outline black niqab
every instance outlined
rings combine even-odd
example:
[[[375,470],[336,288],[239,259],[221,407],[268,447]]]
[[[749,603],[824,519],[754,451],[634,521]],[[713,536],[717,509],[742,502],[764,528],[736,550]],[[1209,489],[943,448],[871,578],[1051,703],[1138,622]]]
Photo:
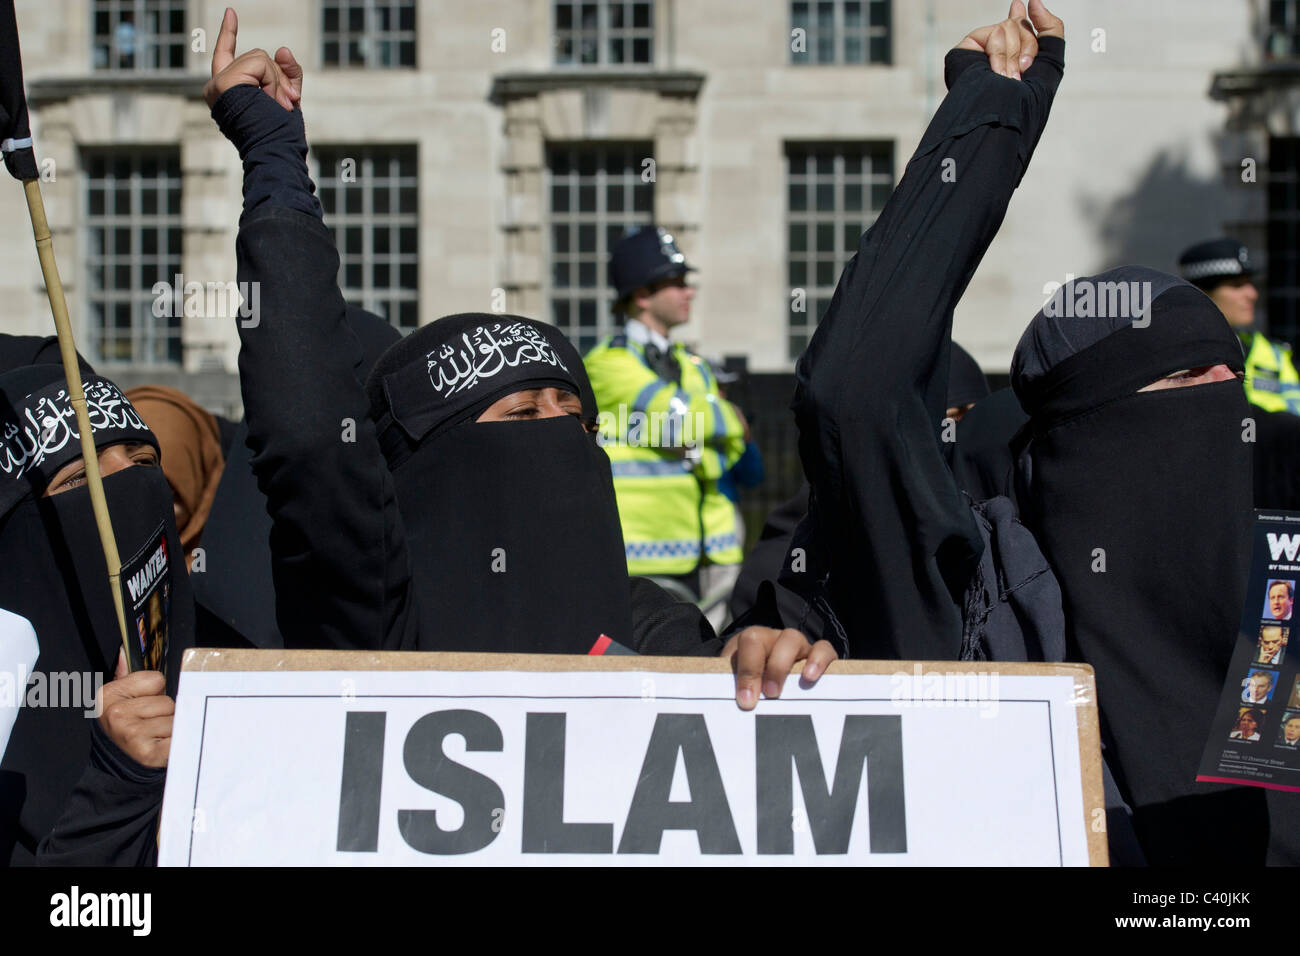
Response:
[[[366,384],[381,443],[392,471],[411,558],[413,584],[420,610],[420,649],[520,652],[587,653],[602,635],[631,647],[631,611],[623,545],[609,461],[583,424],[594,424],[597,409],[579,354],[556,328],[517,316],[466,314],[448,317],[417,330],[383,356]],[[569,416],[550,420],[479,423],[475,419],[496,400],[522,389],[556,387],[580,396],[584,423]]]
[[[0,606],[29,620],[40,645],[35,668],[53,687],[53,674],[96,674],[102,682],[112,681],[121,639],[88,489],[83,485],[50,497],[40,497],[52,474],[82,454],[74,416],[67,400],[61,365],[32,366],[0,375],[0,567]],[[84,715],[88,706],[22,707],[0,765],[0,859],[29,863],[40,840],[51,830],[87,764],[90,750],[90,719]],[[160,468],[135,465],[105,477],[103,484],[117,544],[124,563],[164,537],[167,551],[167,693],[175,695],[182,652],[194,642],[192,601],[173,515],[171,491]],[[95,375],[84,382],[97,448],[126,441],[158,444],[114,383]]]
[[[1038,314],[1022,338],[1012,365],[1013,387],[1032,421],[1019,438],[1018,476],[1021,511],[1050,561],[1061,585],[1070,652],[1094,667],[1111,764],[1135,811],[1135,826],[1151,863],[1261,860],[1267,825],[1262,795],[1195,783],[1195,777],[1234,644],[1246,588],[1252,515],[1250,445],[1243,441],[1243,421],[1250,413],[1239,381],[1143,392],[1138,390],[1175,371],[1222,364],[1240,372],[1242,352],[1214,303],[1184,281],[1149,270],[1125,268],[1074,283],[1150,282],[1148,306],[1140,315],[1076,318]]]

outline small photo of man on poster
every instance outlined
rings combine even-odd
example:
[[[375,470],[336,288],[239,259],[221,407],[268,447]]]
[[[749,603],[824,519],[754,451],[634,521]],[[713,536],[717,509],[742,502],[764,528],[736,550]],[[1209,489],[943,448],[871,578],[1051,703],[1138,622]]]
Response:
[[[1260,627],[1256,654],[1252,663],[1263,665],[1279,666],[1285,654],[1288,639],[1289,629],[1278,625],[1265,624]]]
[[[1273,672],[1260,669],[1251,669],[1243,683],[1242,701],[1251,704],[1263,704],[1269,702],[1275,688],[1276,678]]]
[[[1270,579],[1267,588],[1263,618],[1281,621],[1291,619],[1293,608],[1295,582],[1291,580],[1279,579]]]
[[[1283,718],[1278,745],[1294,750],[1300,747],[1300,712],[1287,712]]]

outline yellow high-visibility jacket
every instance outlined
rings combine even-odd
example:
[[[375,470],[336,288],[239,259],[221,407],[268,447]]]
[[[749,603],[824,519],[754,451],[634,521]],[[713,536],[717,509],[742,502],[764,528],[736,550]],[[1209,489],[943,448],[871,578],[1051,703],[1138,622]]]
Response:
[[[1272,341],[1256,330],[1242,341],[1246,349],[1245,368],[1245,387],[1248,400],[1253,404],[1267,411],[1285,411],[1300,415],[1300,377],[1293,363],[1291,348],[1284,343]]]
[[[671,353],[681,371],[680,385],[660,378],[648,362],[642,345],[622,334],[603,340],[586,355],[585,363],[600,413],[600,440],[611,462],[630,575],[687,574],[704,562],[738,564],[743,558],[734,505],[717,489],[717,479],[734,465],[744,452],[744,427],[734,407],[719,395],[716,378],[707,362],[679,343],[671,346]]]

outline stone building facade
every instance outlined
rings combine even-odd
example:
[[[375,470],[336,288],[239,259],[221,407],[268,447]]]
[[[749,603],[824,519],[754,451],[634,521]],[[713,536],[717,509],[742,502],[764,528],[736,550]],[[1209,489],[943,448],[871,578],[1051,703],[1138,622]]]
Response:
[[[291,47],[306,69],[303,107],[322,201],[340,249],[344,295],[407,328],[456,311],[508,311],[555,320],[587,347],[613,326],[603,260],[609,245],[628,224],[653,220],[670,228],[699,273],[696,316],[685,335],[706,356],[742,358],[756,372],[789,372],[860,233],[883,204],[943,93],[942,54],[970,29],[1004,15],[1003,5],[951,0],[259,0],[242,4],[239,49]],[[178,383],[218,412],[239,413],[234,243],[241,203],[239,159],[211,121],[201,95],[224,3],[213,0],[17,0],[38,159],[49,163],[43,187],[64,282],[83,351],[121,381]],[[1232,183],[1243,153],[1257,155],[1268,122],[1293,130],[1293,108],[1247,108],[1233,79],[1262,65],[1269,6],[1260,0],[1057,0],[1069,32],[1068,66],[1051,125],[996,241],[957,312],[956,335],[990,371],[1005,370],[1021,330],[1043,301],[1045,284],[1131,260],[1168,269],[1181,246],[1244,223],[1257,245],[1268,246],[1269,201]],[[0,330],[29,333],[49,327],[39,270],[25,226],[0,233]],[[0,189],[0,215],[26,223],[20,189]],[[183,295],[160,300],[180,274]],[[1293,63],[1293,49],[1266,62]]]

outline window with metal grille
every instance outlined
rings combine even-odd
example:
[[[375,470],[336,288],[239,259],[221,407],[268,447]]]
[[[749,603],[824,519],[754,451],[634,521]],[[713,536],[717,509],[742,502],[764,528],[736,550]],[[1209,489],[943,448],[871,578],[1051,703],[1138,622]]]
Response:
[[[183,70],[190,40],[186,22],[187,4],[184,0],[92,0],[92,63],[95,70],[128,71],[152,71]]]
[[[891,0],[795,0],[791,4],[791,63],[799,65],[818,64],[889,64],[891,60]]]
[[[332,145],[312,148],[318,164],[316,180],[326,222],[332,232],[341,260],[338,282],[345,300],[386,318],[394,326],[405,331],[418,326],[419,272],[418,154],[416,145]]]
[[[548,148],[547,201],[551,319],[584,353],[622,322],[611,315],[615,295],[608,283],[609,251],[630,226],[653,222],[654,182],[642,180],[645,161],[653,156],[652,143],[590,145],[553,145]]]
[[[180,363],[182,359],[181,326],[183,309],[175,309],[170,293],[158,297],[153,290],[155,283],[166,283],[169,290],[182,270],[181,177],[179,150],[173,148],[87,151],[82,156],[85,190],[84,242],[86,278],[87,350],[96,360],[151,365]]]
[[[556,0],[553,4],[555,65],[568,66],[601,66],[644,65],[654,63],[654,3],[641,0]]]
[[[1300,340],[1300,137],[1273,137],[1270,142],[1267,233],[1268,245],[1267,280],[1267,319],[1270,336],[1294,343]]]
[[[1300,0],[1269,0],[1269,15],[1265,39],[1265,54],[1272,59],[1285,59],[1300,56]]]
[[[322,62],[325,66],[375,68],[412,68],[416,66],[416,0],[322,0],[321,42],[322,46]]]
[[[828,307],[842,269],[857,249],[861,234],[872,224],[893,190],[893,143],[857,143],[853,144],[787,144],[787,253],[789,293],[788,358],[796,359],[808,343],[818,321]]]

